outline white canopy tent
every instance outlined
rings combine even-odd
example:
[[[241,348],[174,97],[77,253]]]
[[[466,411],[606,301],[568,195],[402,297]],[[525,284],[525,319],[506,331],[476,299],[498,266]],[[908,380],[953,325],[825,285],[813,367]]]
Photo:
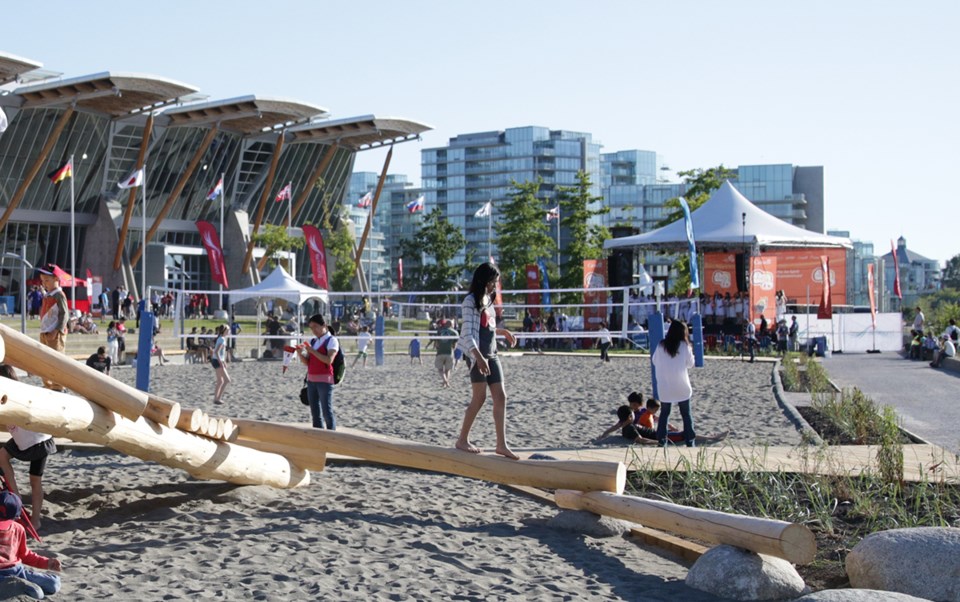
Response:
[[[246,288],[228,291],[231,304],[248,299],[272,299],[277,298],[295,302],[299,305],[312,298],[320,299],[324,303],[329,303],[328,291],[307,286],[299,282],[287,273],[282,267],[278,266],[273,272],[257,284]]]
[[[691,214],[697,250],[714,250],[735,247],[825,247],[853,248],[849,239],[821,234],[791,225],[759,208],[742,195],[729,181],[725,181],[704,204]],[[684,220],[680,219],[659,229],[636,235],[606,240],[603,247],[608,249],[638,247],[656,250],[685,250],[688,245]]]

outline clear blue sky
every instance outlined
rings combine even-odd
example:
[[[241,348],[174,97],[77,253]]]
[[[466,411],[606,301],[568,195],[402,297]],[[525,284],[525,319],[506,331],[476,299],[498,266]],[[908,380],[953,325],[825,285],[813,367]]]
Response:
[[[736,1],[489,1],[476,3],[416,0],[360,2],[259,1],[75,2],[49,0],[5,6],[1,50],[36,60],[69,77],[104,71],[146,73],[190,83],[214,99],[250,94],[291,98],[327,107],[337,118],[368,114],[405,117],[435,126],[421,141],[397,146],[391,170],[419,181],[419,149],[444,145],[454,134],[527,125],[591,132],[606,152],[635,148],[658,151],[673,169],[774,162],[825,166],[826,227],[850,230],[853,237],[874,242],[879,255],[901,234],[919,254],[941,261],[960,253],[960,205],[953,177],[960,166],[960,38],[960,3],[950,0],[913,2],[810,0],[804,2]],[[379,171],[384,151],[361,153],[357,169]]]

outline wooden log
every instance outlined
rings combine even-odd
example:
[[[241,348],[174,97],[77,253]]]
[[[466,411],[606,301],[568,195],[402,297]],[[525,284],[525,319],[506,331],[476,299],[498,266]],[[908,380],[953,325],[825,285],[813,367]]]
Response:
[[[299,447],[310,452],[336,453],[381,463],[459,475],[498,483],[547,488],[571,488],[574,483],[577,490],[622,492],[626,482],[626,467],[620,462],[543,461],[516,461],[497,456],[473,454],[454,449],[364,434],[335,431],[249,420],[234,419],[234,423],[239,429],[237,443],[242,445],[249,441]],[[262,450],[267,446],[258,446]]]
[[[202,410],[194,408],[195,409],[182,409],[179,419],[176,426],[179,429],[187,432],[196,433],[200,430],[204,415]]]
[[[230,418],[223,418],[223,433],[221,439],[225,441],[235,442],[238,436],[238,429]]]
[[[0,324],[0,337],[4,339],[6,353],[5,360],[9,364],[45,379],[58,383],[110,410],[118,413],[131,420],[135,420],[142,415],[148,404],[148,394],[120,382],[45,346],[6,326]]]
[[[597,514],[639,523],[645,526],[716,543],[728,544],[759,553],[776,556],[797,564],[808,564],[814,560],[816,553],[816,543],[813,533],[805,526],[778,520],[747,516],[689,507],[665,502],[624,495],[615,495],[604,492],[590,492],[559,490],[554,493],[556,502],[560,508],[589,511]]]
[[[309,474],[279,455],[262,452],[228,443],[211,441],[204,438],[160,425],[142,417],[132,421],[83,398],[36,387],[8,379],[0,379],[0,421],[43,433],[106,446],[139,458],[182,469],[197,478],[221,480],[239,484],[261,484],[281,488],[290,488],[309,484]]]
[[[241,445],[262,451],[281,455],[288,459],[295,465],[302,469],[312,471],[319,472],[325,469],[326,454],[317,452],[292,445],[285,445],[281,443],[273,442],[263,442],[251,440],[238,440],[238,445]]]
[[[148,393],[148,404],[142,416],[170,428],[177,428],[182,410],[179,402],[168,400]]]

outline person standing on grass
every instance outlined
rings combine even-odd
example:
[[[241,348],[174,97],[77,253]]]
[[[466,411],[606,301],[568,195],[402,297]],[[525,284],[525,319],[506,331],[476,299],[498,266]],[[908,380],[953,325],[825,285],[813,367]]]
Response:
[[[223,403],[222,398],[225,388],[230,384],[231,380],[226,368],[226,335],[229,326],[221,325],[216,328],[216,339],[211,354],[210,363],[216,372],[216,379],[214,399],[214,403],[219,405]]]
[[[510,459],[520,459],[506,444],[506,396],[502,368],[497,352],[496,335],[505,336],[508,348],[516,345],[516,338],[509,330],[496,328],[496,317],[493,305],[494,294],[500,277],[499,269],[491,263],[483,263],[476,268],[467,294],[462,304],[462,325],[457,347],[463,351],[463,355],[469,366],[472,389],[471,401],[466,410],[459,437],[454,445],[457,449],[472,453],[481,453],[481,449],[470,443],[469,434],[476,417],[485,402],[488,387],[494,404],[493,412],[496,434],[496,453]]]
[[[692,393],[688,370],[694,366],[694,358],[686,324],[679,320],[674,320],[670,324],[667,334],[654,351],[651,361],[655,369],[659,400],[662,406],[657,427],[657,436],[658,446],[666,446],[669,418],[673,404],[678,404],[683,421],[683,437],[687,447],[694,447],[696,436],[690,405]]]

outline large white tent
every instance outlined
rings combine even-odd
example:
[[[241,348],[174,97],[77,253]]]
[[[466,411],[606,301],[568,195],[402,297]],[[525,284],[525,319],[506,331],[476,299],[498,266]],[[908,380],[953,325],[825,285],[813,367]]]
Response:
[[[751,247],[755,245],[761,247],[852,247],[849,239],[821,234],[791,225],[757,207],[739,192],[729,181],[725,181],[704,204],[691,214],[696,245],[698,250],[710,250]],[[680,219],[659,229],[636,235],[606,240],[603,246],[607,249],[641,247],[646,249],[669,250],[685,250],[688,244],[684,220]]]
[[[325,303],[329,302],[328,290],[313,288],[302,284],[288,274],[282,267],[278,266],[273,272],[257,284],[246,288],[229,291],[231,304],[248,299],[282,299],[295,302],[298,306],[312,298],[316,298]]]

